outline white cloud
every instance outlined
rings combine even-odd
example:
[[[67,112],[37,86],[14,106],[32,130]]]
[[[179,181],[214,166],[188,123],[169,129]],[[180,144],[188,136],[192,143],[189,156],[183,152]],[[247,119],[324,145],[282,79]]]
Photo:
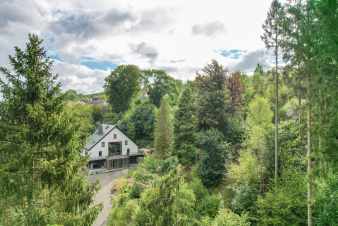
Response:
[[[231,70],[247,72],[251,72],[256,68],[257,64],[259,64],[265,68],[268,68],[272,64],[271,59],[272,61],[272,56],[271,52],[268,51],[263,49],[257,49],[259,50],[252,51],[246,54],[241,57],[240,61],[230,66]]]
[[[82,65],[74,64],[67,63],[59,61],[54,61],[54,70],[58,75],[58,81],[61,82],[62,88],[65,90],[69,89],[73,89],[79,91],[83,93],[91,93],[103,91],[104,79],[109,73],[109,71],[98,70],[94,70]]]
[[[192,26],[192,33],[197,35],[214,36],[218,34],[224,34],[226,30],[225,27],[225,26],[222,22],[218,21],[214,21],[204,24],[197,24]]]
[[[261,26],[266,16],[271,0],[256,0],[252,1],[242,0],[221,1],[187,0],[157,0],[98,0],[94,1],[72,0],[60,0],[56,1],[44,0],[2,0],[0,4],[0,13],[5,9],[6,13],[0,20],[0,24],[5,24],[0,30],[0,65],[6,63],[7,54],[12,54],[14,45],[22,46],[29,32],[39,33],[45,40],[46,47],[59,55],[62,61],[57,61],[55,67],[59,74],[64,88],[73,88],[83,92],[92,92],[102,90],[104,79],[110,72],[91,69],[80,64],[81,58],[86,57],[107,61],[117,64],[125,63],[137,65],[142,68],[152,67],[165,69],[173,76],[184,80],[193,78],[196,72],[212,59],[216,59],[227,67],[246,70],[251,70],[258,53],[264,46],[260,39],[262,31]],[[247,54],[237,58],[226,56],[220,52],[234,49],[241,51]]]

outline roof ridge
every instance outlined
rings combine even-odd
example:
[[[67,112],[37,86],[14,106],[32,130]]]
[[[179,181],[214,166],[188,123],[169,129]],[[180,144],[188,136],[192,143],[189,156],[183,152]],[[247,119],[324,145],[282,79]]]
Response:
[[[115,128],[116,128],[116,125],[113,125],[111,129],[110,129],[97,140],[99,141],[94,142],[94,144],[90,146],[87,150],[88,152],[90,150],[103,139]]]

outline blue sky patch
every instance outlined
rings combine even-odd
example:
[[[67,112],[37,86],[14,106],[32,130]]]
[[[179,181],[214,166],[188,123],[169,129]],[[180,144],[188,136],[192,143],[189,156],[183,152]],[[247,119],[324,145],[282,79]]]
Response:
[[[216,51],[223,56],[227,58],[233,59],[237,60],[238,59],[244,54],[246,53],[246,51],[238,49],[225,49],[221,50]]]
[[[47,56],[51,58],[52,60],[56,60],[61,61],[61,58],[57,51],[53,50],[48,50],[47,52]]]
[[[112,61],[102,60],[98,60],[94,58],[88,57],[84,57],[80,60],[80,64],[85,66],[91,69],[95,70],[111,70],[116,68],[117,66],[117,64],[110,62]]]

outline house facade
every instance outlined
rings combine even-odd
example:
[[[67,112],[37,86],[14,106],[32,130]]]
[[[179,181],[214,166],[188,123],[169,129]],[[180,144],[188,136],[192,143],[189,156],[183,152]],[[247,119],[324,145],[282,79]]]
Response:
[[[137,163],[139,158],[143,157],[143,153],[140,153],[137,145],[115,125],[101,124],[91,136],[89,137],[88,142],[85,148],[85,153],[89,156],[89,161],[88,165],[89,169],[105,169],[109,170],[114,169],[125,168],[132,164]]]

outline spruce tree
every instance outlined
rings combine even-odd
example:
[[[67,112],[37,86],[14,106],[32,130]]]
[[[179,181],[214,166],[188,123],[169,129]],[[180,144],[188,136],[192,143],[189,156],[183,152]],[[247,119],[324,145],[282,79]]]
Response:
[[[25,50],[15,47],[15,55],[9,57],[11,69],[1,67],[0,71],[5,76],[0,81],[0,88],[3,98],[0,104],[0,151],[1,155],[0,162],[0,203],[1,207],[0,216],[0,225],[13,225],[17,224],[30,226],[34,225],[39,226],[51,224],[74,225],[91,225],[96,216],[98,208],[92,205],[92,198],[95,188],[89,184],[82,172],[85,165],[85,160],[81,155],[81,151],[84,141],[80,139],[80,132],[73,120],[64,109],[63,98],[60,91],[60,84],[56,82],[57,76],[52,73],[52,62],[47,56],[46,51],[42,46],[42,40],[35,35],[30,35]]]
[[[228,90],[226,86],[226,76],[227,72],[217,61],[213,60],[212,62],[205,67],[196,79],[196,82],[198,90],[197,110],[198,128],[205,131],[213,128],[217,129],[225,135],[227,134],[229,129],[228,126],[227,118],[229,111],[229,97]]]
[[[172,130],[171,117],[169,101],[167,96],[166,96],[162,98],[159,110],[158,111],[156,117],[155,129],[154,140],[154,144],[155,152],[157,157],[163,159],[169,156],[170,153],[172,149],[172,137],[173,139]]]
[[[174,152],[177,156],[180,162],[185,165],[190,165],[194,163],[196,159],[196,149],[195,147],[196,139],[197,121],[196,114],[195,98],[192,87],[189,83],[181,95],[179,102],[177,111],[175,112],[174,129]]]

